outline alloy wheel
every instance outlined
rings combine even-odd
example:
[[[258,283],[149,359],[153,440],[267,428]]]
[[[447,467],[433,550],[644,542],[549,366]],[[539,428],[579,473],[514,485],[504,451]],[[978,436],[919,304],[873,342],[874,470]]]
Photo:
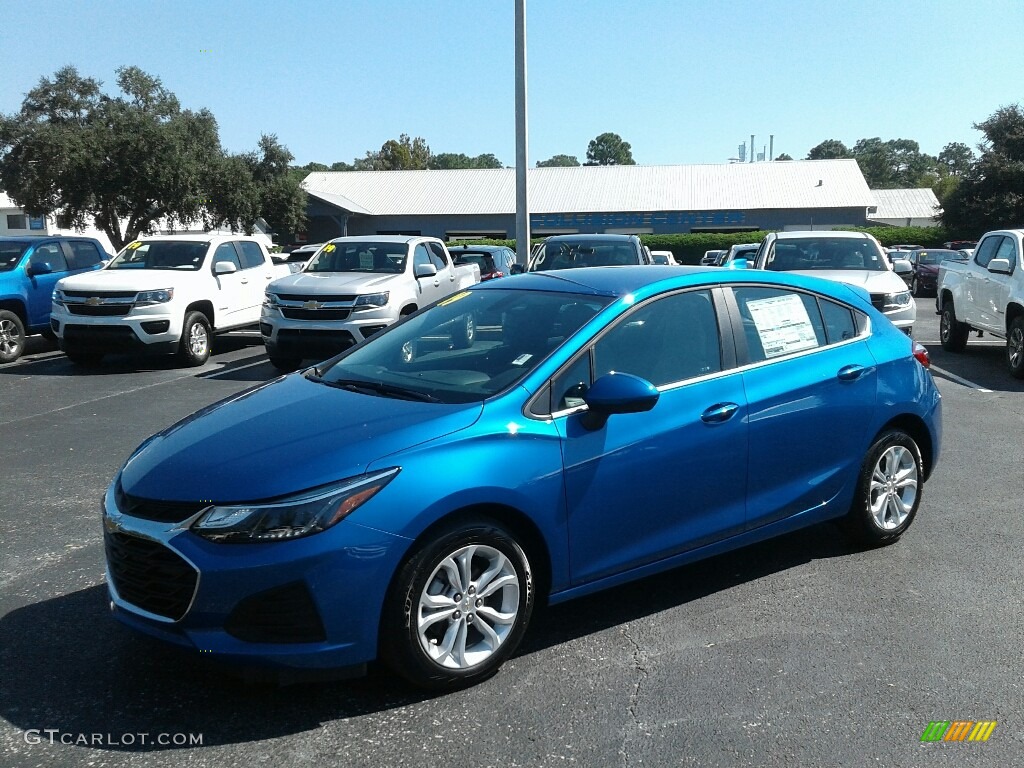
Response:
[[[188,343],[191,354],[196,358],[201,358],[206,354],[209,342],[208,334],[204,326],[197,322],[192,324],[189,333]]]
[[[919,490],[918,466],[913,453],[907,448],[901,445],[893,445],[883,452],[876,463],[871,476],[869,494],[870,513],[881,530],[894,530],[902,524],[913,509]]]
[[[1024,330],[1018,325],[1013,327],[1007,340],[1007,350],[1009,363],[1012,369],[1019,369],[1022,364],[1022,357],[1024,357]]]

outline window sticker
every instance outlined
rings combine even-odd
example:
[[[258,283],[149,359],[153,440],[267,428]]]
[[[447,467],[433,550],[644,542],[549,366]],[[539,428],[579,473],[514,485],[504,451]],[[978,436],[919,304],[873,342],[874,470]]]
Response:
[[[336,249],[336,245],[332,243],[328,243],[323,249],[323,253],[333,253]]]
[[[533,355],[528,353],[524,353],[517,357],[512,361],[512,365],[521,366],[531,359]]]
[[[749,301],[747,305],[759,335],[766,358],[772,358],[819,346],[805,307],[800,297],[795,294],[781,296]]]
[[[134,241],[127,246],[127,250],[135,250],[142,246],[143,243],[140,241]]]

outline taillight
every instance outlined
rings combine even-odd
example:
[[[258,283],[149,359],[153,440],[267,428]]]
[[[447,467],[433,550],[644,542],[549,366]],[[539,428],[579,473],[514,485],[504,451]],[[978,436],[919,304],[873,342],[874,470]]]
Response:
[[[501,271],[495,271],[492,275],[492,277],[497,278],[503,277],[504,273]]]
[[[930,368],[930,357],[927,348],[918,342],[914,341],[912,343],[912,351],[914,358],[918,360],[926,369]]]

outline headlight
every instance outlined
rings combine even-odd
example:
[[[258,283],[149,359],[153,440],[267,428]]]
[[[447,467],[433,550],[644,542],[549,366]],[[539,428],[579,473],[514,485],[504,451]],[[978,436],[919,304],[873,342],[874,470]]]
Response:
[[[368,294],[357,296],[354,305],[354,309],[377,308],[386,306],[389,299],[389,292],[382,292],[380,293]]]
[[[331,527],[374,496],[398,474],[401,468],[395,467],[351,478],[329,486],[271,503],[211,506],[190,526],[193,532],[212,541],[227,543],[248,543],[290,540],[321,532]]]
[[[910,306],[912,300],[910,291],[886,294],[884,298],[884,305],[883,310],[890,310],[903,309]]]
[[[169,302],[173,298],[174,288],[163,289],[139,292],[136,298],[136,306],[146,306]]]
[[[264,306],[271,307],[278,306],[279,302],[278,297],[276,294],[270,292],[266,292],[265,297],[263,303]]]
[[[52,302],[57,305],[64,306],[64,296],[63,291],[58,288],[55,288],[52,293]]]

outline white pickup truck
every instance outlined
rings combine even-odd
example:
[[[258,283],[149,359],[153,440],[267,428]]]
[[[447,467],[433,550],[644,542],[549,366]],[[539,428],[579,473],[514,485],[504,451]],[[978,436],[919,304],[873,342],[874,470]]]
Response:
[[[266,286],[275,278],[289,273],[287,264],[275,265],[262,242],[247,236],[169,235],[140,239],[128,244],[104,269],[62,279],[56,283],[52,298],[51,327],[65,353],[74,363],[95,364],[107,353],[177,354],[184,365],[202,366],[210,356],[212,335],[258,323]]]
[[[963,351],[972,330],[981,331],[1006,340],[1006,360],[1009,371],[1016,379],[1024,378],[1024,272],[1021,268],[1023,229],[987,232],[978,243],[971,258],[965,261],[945,261],[940,264],[937,286],[936,310],[941,315],[940,339],[943,349],[953,352]]]
[[[338,238],[330,241],[297,273],[274,281],[267,289],[260,324],[260,329],[271,363],[282,371],[295,370],[304,359],[326,359],[363,340],[412,312],[480,281],[480,269],[476,263],[454,265],[443,241],[432,237],[375,235]],[[475,335],[472,316],[468,316],[456,342],[469,347]]]

